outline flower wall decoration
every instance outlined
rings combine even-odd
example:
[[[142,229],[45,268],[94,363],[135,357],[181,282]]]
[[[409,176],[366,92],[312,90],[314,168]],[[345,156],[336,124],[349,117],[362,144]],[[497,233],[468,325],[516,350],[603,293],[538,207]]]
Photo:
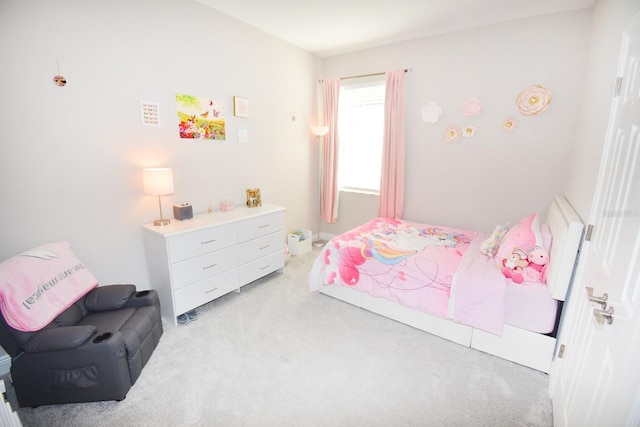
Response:
[[[517,126],[517,121],[512,117],[508,117],[503,120],[502,125],[502,130],[509,132],[512,132],[516,130]]]
[[[465,137],[472,137],[475,135],[476,129],[475,127],[471,125],[467,125],[462,128],[462,136]]]
[[[445,129],[443,133],[443,136],[446,142],[451,142],[449,143],[457,142],[460,136],[461,132],[461,131],[457,126],[453,125],[448,125]]]
[[[482,101],[475,97],[473,97],[466,100],[463,104],[462,108],[464,116],[469,117],[477,116],[480,112],[483,106]]]
[[[516,104],[520,112],[525,115],[537,115],[543,113],[547,108],[552,99],[551,92],[542,86],[538,85],[531,85],[524,89],[516,98]]]
[[[431,102],[426,105],[422,107],[421,112],[423,122],[430,123],[436,123],[439,119],[442,113],[442,108],[435,103]]]

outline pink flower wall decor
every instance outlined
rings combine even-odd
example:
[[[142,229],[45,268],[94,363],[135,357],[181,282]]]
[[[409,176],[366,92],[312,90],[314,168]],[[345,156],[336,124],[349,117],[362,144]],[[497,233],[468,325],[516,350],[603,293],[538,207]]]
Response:
[[[462,136],[465,137],[472,137],[475,135],[476,129],[474,126],[469,125],[462,127]]]
[[[480,112],[483,106],[482,101],[475,97],[467,99],[463,104],[462,108],[463,112],[463,115],[467,117],[477,116]]]
[[[506,117],[502,123],[502,130],[506,131],[507,132],[512,132],[516,130],[517,126],[517,121],[512,117]]]
[[[457,126],[453,125],[448,125],[445,129],[443,133],[443,136],[446,142],[451,142],[449,143],[457,142],[460,136],[461,132],[461,131]]]
[[[552,99],[551,92],[542,86],[538,85],[531,85],[524,89],[516,98],[516,104],[520,112],[525,115],[537,115],[543,113],[547,108]]]

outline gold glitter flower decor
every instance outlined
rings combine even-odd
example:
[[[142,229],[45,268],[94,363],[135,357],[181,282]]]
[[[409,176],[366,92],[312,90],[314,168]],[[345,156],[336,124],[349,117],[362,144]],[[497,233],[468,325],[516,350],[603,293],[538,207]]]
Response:
[[[537,115],[543,113],[547,108],[552,99],[551,92],[542,86],[538,85],[531,85],[523,90],[516,98],[516,104],[520,112],[525,115]]]

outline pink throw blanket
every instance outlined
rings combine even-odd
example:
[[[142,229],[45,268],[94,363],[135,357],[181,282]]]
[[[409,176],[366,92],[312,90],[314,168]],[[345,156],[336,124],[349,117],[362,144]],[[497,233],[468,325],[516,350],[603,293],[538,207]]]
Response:
[[[28,332],[40,330],[81,297],[98,285],[97,281],[70,249],[68,242],[58,242],[43,245],[9,259],[0,264],[0,309],[7,323],[15,329]]]
[[[506,280],[501,271],[496,267],[494,259],[487,257],[481,253],[480,248],[481,243],[488,235],[480,234],[472,242],[461,262],[453,279],[448,307],[447,317],[459,323],[465,324],[498,335],[502,335],[504,326],[505,312],[505,298]]]

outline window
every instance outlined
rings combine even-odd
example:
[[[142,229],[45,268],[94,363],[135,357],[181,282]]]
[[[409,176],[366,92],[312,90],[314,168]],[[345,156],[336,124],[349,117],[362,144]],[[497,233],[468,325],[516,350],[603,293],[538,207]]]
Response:
[[[338,185],[340,191],[358,191],[379,193],[380,187],[382,151],[383,139],[385,83],[378,78],[374,81],[342,84],[340,90],[338,113],[338,127],[340,146],[340,152],[338,174]]]

